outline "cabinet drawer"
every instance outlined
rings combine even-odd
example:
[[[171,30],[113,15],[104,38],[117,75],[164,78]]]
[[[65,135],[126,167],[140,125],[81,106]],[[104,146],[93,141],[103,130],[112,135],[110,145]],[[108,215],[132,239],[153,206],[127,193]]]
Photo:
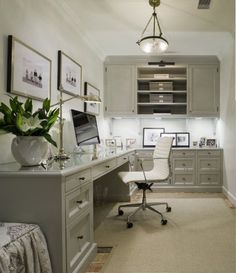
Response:
[[[87,208],[93,204],[92,185],[92,183],[88,183],[75,191],[72,192],[66,196],[66,223],[67,225],[73,221],[76,217],[87,209]]]
[[[216,171],[220,170],[220,159],[218,158],[210,158],[212,159],[206,158],[199,158],[198,163],[198,167],[199,171]]]
[[[194,157],[195,155],[195,151],[191,150],[172,150],[172,155],[173,159],[175,157],[182,157],[180,158],[187,157]]]
[[[184,159],[174,158],[173,161],[173,167],[174,171],[181,171],[179,170],[184,171],[182,170],[187,171],[193,171],[195,168],[195,159],[190,158],[188,159]]]
[[[194,185],[194,174],[190,173],[192,174],[174,174],[173,179],[173,184],[178,185]]]
[[[107,172],[111,171],[109,170],[115,168],[117,165],[116,159],[112,159],[112,160],[107,161],[95,166],[94,167],[92,170],[92,174],[93,178],[97,178],[106,173]]]
[[[92,226],[90,213],[88,212],[89,213],[85,214],[81,217],[75,221],[71,223],[71,225],[67,227],[67,232],[66,230],[67,238],[67,273],[71,273],[75,271],[76,268],[85,256],[87,252],[87,251],[91,245],[91,226]]]
[[[119,166],[129,161],[129,156],[127,153],[126,155],[120,156],[117,158],[117,165]]]
[[[201,150],[203,151],[198,151],[198,155],[201,157],[210,156],[216,157],[220,157],[221,151],[219,150]]]
[[[67,192],[75,188],[76,187],[86,183],[92,179],[91,174],[90,168],[70,176],[66,177],[66,184],[65,189],[66,187],[66,192]]]
[[[201,173],[199,175],[199,184],[202,185],[219,185],[221,184],[220,179],[220,173],[215,173],[209,174],[211,173],[207,174]]]

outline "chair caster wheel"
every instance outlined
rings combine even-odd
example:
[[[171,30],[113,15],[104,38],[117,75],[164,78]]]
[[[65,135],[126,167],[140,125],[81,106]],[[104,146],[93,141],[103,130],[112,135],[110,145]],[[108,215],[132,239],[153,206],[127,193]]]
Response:
[[[127,222],[127,228],[129,229],[133,227],[133,223],[129,222]]]
[[[166,212],[171,212],[171,207],[167,207],[166,210]]]
[[[166,225],[167,224],[167,220],[162,219],[161,222],[162,225]]]
[[[124,214],[123,210],[118,210],[118,215],[121,216]]]

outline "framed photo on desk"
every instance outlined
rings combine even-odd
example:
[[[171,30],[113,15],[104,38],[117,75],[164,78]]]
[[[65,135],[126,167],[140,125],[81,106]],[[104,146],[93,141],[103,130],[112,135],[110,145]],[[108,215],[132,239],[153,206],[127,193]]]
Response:
[[[143,147],[155,147],[156,145],[157,140],[161,135],[161,134],[165,132],[165,129],[163,128],[143,128]]]

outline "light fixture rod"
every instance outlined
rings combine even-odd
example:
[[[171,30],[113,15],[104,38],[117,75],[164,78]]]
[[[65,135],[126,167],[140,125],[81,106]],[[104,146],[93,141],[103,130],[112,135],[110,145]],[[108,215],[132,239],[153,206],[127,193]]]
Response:
[[[147,28],[150,23],[152,19],[153,15],[151,15],[151,16],[143,31],[141,35],[141,38],[145,32],[146,32]]]

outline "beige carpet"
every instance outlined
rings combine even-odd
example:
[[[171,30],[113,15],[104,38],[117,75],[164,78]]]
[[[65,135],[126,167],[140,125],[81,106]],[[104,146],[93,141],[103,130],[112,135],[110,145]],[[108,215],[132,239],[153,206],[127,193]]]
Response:
[[[106,273],[236,273],[236,209],[232,209],[226,201],[218,195],[201,195],[200,199],[198,194],[169,197],[167,200],[172,208],[172,212],[166,213],[164,208],[158,207],[165,215],[169,223],[165,226],[161,226],[159,216],[149,211],[141,212],[134,218],[134,227],[127,230],[125,221],[127,213],[122,216],[117,216],[117,203],[113,208],[108,215],[95,231],[95,240],[99,246],[113,246],[112,254],[108,262],[101,272]],[[156,200],[155,194],[151,194],[151,201]],[[125,209],[126,213],[133,209]]]

